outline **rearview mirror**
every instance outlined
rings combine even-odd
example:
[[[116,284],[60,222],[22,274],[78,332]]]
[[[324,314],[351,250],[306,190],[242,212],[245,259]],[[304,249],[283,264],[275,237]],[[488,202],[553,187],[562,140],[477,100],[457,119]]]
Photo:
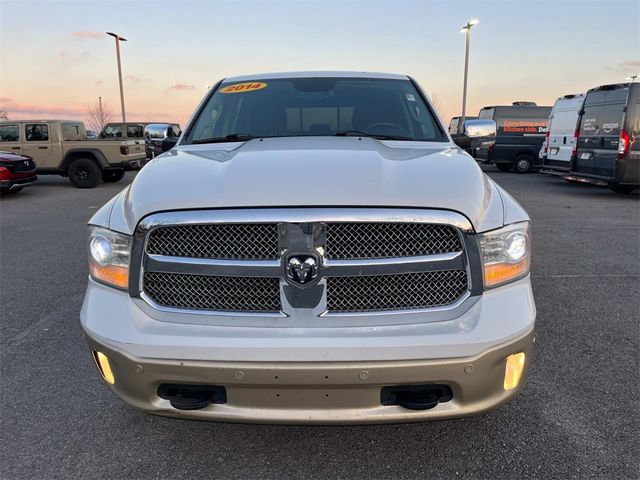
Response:
[[[495,143],[496,131],[496,123],[492,120],[466,120],[463,125],[463,133],[452,134],[453,141],[460,147],[464,149],[488,147]]]

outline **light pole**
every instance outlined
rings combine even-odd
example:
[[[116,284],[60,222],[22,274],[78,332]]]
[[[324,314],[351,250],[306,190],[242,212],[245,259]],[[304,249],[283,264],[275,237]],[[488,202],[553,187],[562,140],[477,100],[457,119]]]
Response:
[[[470,43],[470,33],[473,26],[478,24],[480,20],[474,19],[468,21],[468,23],[461,28],[460,32],[466,32],[466,47],[465,56],[464,79],[463,88],[462,111],[461,118],[458,124],[458,133],[462,133],[465,119],[466,111],[467,80],[468,76],[468,66]]]
[[[120,46],[119,48],[120,41],[127,41],[127,39],[115,33],[109,32],[105,33],[115,38],[117,61],[118,72],[120,92],[122,119],[123,123],[126,123],[125,105],[124,101],[123,84],[121,67],[120,50]]]
[[[639,77],[640,75],[636,74],[637,75],[632,75],[625,78],[627,80],[631,80],[633,84],[634,82],[635,84],[635,79]]]

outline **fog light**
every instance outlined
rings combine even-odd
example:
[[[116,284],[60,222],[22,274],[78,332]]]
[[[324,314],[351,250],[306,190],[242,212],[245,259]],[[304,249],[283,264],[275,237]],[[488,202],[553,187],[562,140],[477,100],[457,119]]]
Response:
[[[108,357],[101,352],[93,351],[94,360],[95,360],[97,367],[105,381],[110,384],[114,384],[115,380],[110,364]]]
[[[506,360],[504,383],[504,390],[510,390],[516,388],[520,382],[525,363],[525,353],[519,352],[508,356]]]

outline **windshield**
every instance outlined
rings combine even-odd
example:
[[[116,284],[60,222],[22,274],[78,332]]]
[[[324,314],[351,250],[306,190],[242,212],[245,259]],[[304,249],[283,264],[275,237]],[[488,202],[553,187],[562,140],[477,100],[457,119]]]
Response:
[[[433,114],[417,90],[409,80],[344,78],[294,78],[290,79],[270,79],[248,82],[229,82],[221,84],[202,109],[184,143],[205,143],[209,141],[235,141],[258,137],[362,135],[391,139],[427,141],[447,141]]]

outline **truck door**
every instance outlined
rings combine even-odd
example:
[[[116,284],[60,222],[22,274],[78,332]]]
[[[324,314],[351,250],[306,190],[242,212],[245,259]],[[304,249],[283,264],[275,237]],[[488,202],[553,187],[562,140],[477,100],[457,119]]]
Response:
[[[48,160],[50,156],[52,148],[48,125],[43,123],[28,123],[24,125],[24,142],[22,145],[22,153],[33,158],[38,168],[50,168],[54,166],[49,164]]]

